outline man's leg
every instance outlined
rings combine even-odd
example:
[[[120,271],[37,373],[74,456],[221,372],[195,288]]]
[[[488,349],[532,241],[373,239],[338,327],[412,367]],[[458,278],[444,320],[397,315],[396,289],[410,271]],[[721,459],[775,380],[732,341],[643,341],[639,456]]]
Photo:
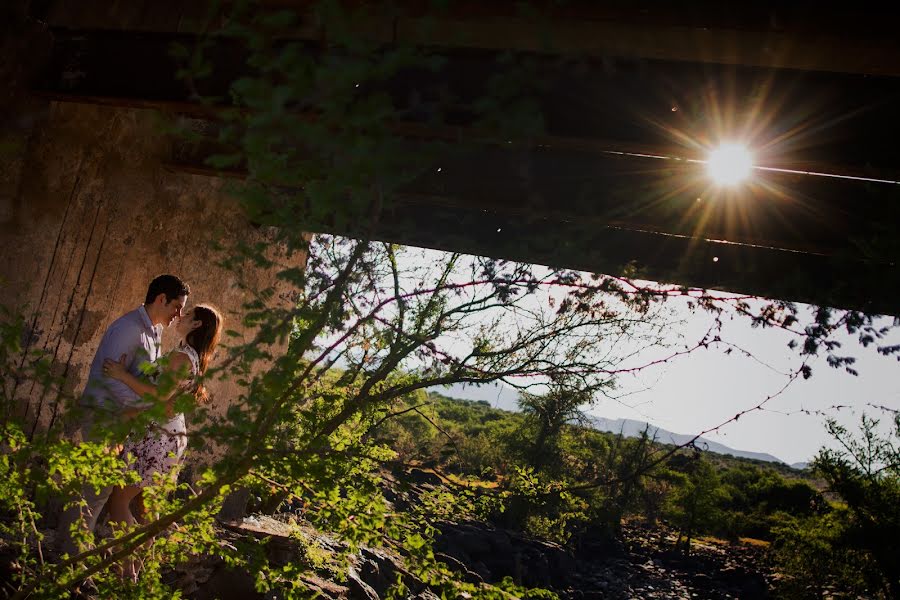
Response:
[[[141,494],[142,490],[139,486],[127,486],[123,488],[119,487],[114,490],[109,500],[109,518],[111,523],[115,522],[131,526],[135,525],[137,521],[130,509],[129,504],[133,498]],[[123,577],[132,580],[136,580],[141,569],[142,563],[139,559],[130,558],[128,559],[123,559],[120,564]]]
[[[79,526],[85,530],[93,532],[99,515],[110,496],[113,490],[113,486],[109,486],[100,490],[99,494],[92,486],[86,486],[82,490],[82,495],[87,505],[77,504],[64,510],[60,517],[57,529],[57,548],[60,553],[67,553],[71,556],[77,555],[79,549],[72,533],[73,526]]]
[[[109,486],[98,491],[91,486],[87,485],[81,489],[81,496],[84,500],[85,504],[78,503],[64,510],[61,514],[58,522],[56,548],[61,553],[67,553],[71,556],[75,555],[79,549],[75,540],[72,535],[73,526],[79,526],[84,530],[94,532],[97,520],[102,510],[113,490],[113,486]],[[97,416],[92,409],[80,409],[83,411],[79,419],[82,442],[94,441],[94,427]]]

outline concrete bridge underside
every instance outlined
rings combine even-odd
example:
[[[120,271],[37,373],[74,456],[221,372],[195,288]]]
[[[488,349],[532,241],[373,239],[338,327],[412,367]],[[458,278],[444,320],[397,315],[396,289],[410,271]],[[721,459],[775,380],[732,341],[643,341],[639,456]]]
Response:
[[[545,118],[545,133],[521,145],[485,137],[466,114],[453,115],[439,127],[426,115],[391,124],[411,148],[441,146],[440,168],[412,183],[393,203],[375,236],[402,243],[469,252],[612,274],[628,272],[653,280],[897,315],[900,275],[895,231],[900,215],[900,185],[806,175],[810,171],[900,181],[900,159],[895,147],[900,120],[900,44],[888,26],[851,8],[828,15],[767,5],[725,10],[700,0],[643,11],[624,3],[537,4],[548,12],[542,20],[516,14],[515,3],[457,3],[439,17],[428,39],[421,38],[416,3],[410,3],[408,16],[380,16],[360,1],[359,34],[383,43],[418,42],[446,56],[446,65],[436,73],[406,72],[384,85],[398,105],[442,87],[460,98],[476,97],[496,71],[500,52],[527,58],[542,84],[536,96]],[[112,115],[124,108],[166,111],[212,121],[175,76],[177,66],[167,51],[172,42],[196,40],[200,10],[179,2],[137,2],[111,12],[107,3],[55,1],[32,8],[47,25],[47,56],[29,84],[33,96],[54,104],[91,105]],[[702,146],[715,140],[707,115],[717,107],[729,111],[735,124],[754,111],[763,111],[766,124],[753,141],[765,148],[758,161],[794,172],[760,172],[755,184],[728,194],[710,189],[700,164],[635,155],[703,159]],[[186,174],[224,176],[205,164],[209,148],[175,144],[159,159],[174,179]],[[215,69],[202,91],[217,95],[243,70],[242,51],[224,40],[210,49]],[[315,52],[322,32],[312,29],[293,32]],[[309,2],[261,3],[305,9]],[[331,231],[353,235],[352,229],[335,227]],[[687,131],[696,144],[674,134]]]

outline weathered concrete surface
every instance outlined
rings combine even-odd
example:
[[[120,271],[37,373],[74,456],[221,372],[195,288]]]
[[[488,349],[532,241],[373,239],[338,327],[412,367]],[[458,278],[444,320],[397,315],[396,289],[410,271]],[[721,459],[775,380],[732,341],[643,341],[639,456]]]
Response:
[[[156,275],[167,272],[178,274],[191,285],[190,303],[211,302],[223,311],[228,327],[246,336],[253,335],[240,324],[240,307],[247,298],[237,285],[237,276],[215,266],[218,257],[208,243],[216,234],[253,243],[269,239],[268,233],[249,224],[217,179],[167,171],[163,165],[170,152],[159,114],[148,111],[64,103],[31,106],[41,118],[16,136],[25,142],[23,153],[12,152],[0,158],[3,176],[0,197],[0,304],[19,309],[28,319],[27,347],[48,352],[52,356],[55,372],[66,379],[65,390],[76,395],[83,387],[92,357],[108,324],[143,301],[148,282]],[[18,392],[29,400],[20,409],[28,427],[41,429],[60,418],[57,397],[27,383]],[[222,413],[238,392],[234,383],[210,382],[214,413]],[[252,290],[273,284],[273,272],[257,270],[239,275]],[[280,257],[291,265],[303,265],[305,256]],[[171,335],[164,337],[164,350],[172,345]],[[272,253],[281,253],[273,243]]]

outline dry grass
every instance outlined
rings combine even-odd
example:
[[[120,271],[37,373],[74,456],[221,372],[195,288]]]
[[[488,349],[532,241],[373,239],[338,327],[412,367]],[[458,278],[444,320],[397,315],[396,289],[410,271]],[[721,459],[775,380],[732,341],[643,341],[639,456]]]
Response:
[[[476,487],[484,489],[494,489],[499,487],[499,481],[486,481],[474,478],[461,477],[454,474],[445,473],[441,475],[446,479],[458,484],[471,487]]]
[[[753,538],[745,537],[740,537],[739,540],[740,543],[746,545],[758,547],[768,547],[770,544],[770,542]]]
[[[733,544],[727,540],[713,536],[701,536],[694,539],[696,541],[711,546],[725,546]],[[769,546],[770,542],[754,538],[744,537],[740,537],[737,544],[742,545],[758,547],[765,547]]]
[[[411,461],[407,464],[418,467],[422,472],[431,473],[442,479],[458,485],[486,489],[494,489],[499,487],[501,481],[487,481],[472,477],[461,476],[451,473],[440,471],[433,468],[418,466],[421,463],[417,461]]]
[[[695,541],[714,546],[726,546],[730,544],[727,540],[713,536],[702,536],[695,538]]]

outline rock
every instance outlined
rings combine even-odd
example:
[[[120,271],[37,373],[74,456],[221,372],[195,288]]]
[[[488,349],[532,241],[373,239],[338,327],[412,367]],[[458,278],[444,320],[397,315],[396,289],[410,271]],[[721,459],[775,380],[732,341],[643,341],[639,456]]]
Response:
[[[493,581],[493,575],[484,562],[480,561],[476,561],[470,565],[471,570],[476,573],[485,581]]]
[[[547,557],[543,554],[533,549],[528,549],[525,553],[519,554],[520,559],[521,579],[522,584],[529,587],[541,587],[543,588],[552,587],[551,575]]]
[[[255,600],[265,600],[264,596],[255,590],[255,578],[249,573],[243,570],[228,568],[223,564],[211,574],[207,580],[195,588],[195,592],[188,597],[192,600]]]
[[[217,516],[220,521],[240,521],[246,514],[247,508],[250,497],[250,491],[246,488],[240,488],[233,491],[227,495]]]
[[[380,600],[379,596],[373,588],[361,579],[355,568],[351,566],[348,570],[348,582],[349,597],[354,600]]]
[[[481,558],[490,554],[493,549],[487,531],[465,526],[456,525],[443,528],[437,542],[445,548],[447,553],[456,556],[463,554],[470,558]]]
[[[314,575],[303,575],[302,580],[317,598],[321,598],[335,600],[346,598],[349,596],[349,588],[339,585],[333,582],[322,579]]]
[[[453,571],[462,575],[463,580],[468,583],[477,584],[483,584],[484,580],[479,574],[467,568],[466,565],[454,557],[443,553],[436,553],[435,558],[439,561],[443,562]]]
[[[382,550],[366,548],[361,548],[358,566],[360,577],[375,590],[379,596],[384,596],[389,588],[395,583],[398,569],[397,559]]]
[[[414,484],[424,484],[436,486],[443,484],[441,478],[433,472],[426,471],[417,468],[413,468],[407,473],[406,478],[407,481]]]
[[[465,565],[466,570],[481,577],[486,582],[496,582],[507,576],[512,577],[515,582],[526,586],[562,589],[567,587],[577,573],[577,564],[573,557],[559,545],[531,538],[520,533],[509,531],[478,522],[462,522],[458,523],[446,523],[439,525],[440,533],[435,540],[435,549]]]
[[[557,583],[557,587],[561,587],[571,580],[575,573],[577,568],[577,564],[573,556],[564,549],[558,546],[553,546],[548,548],[547,556],[554,581]]]
[[[757,554],[743,553],[738,546],[698,547],[690,558],[669,551],[663,535],[647,536],[645,531],[627,532],[622,552],[603,555],[574,556],[561,546],[529,537],[523,534],[476,522],[438,523],[439,534],[435,546],[435,557],[456,573],[458,578],[472,584],[495,583],[509,575],[519,585],[551,589],[563,600],[627,600],[631,598],[669,600],[692,598],[724,599],[729,598],[769,598],[766,579],[756,566],[761,559]],[[407,570],[401,557],[392,551],[380,548],[362,548],[351,559],[347,582],[343,585],[323,580],[311,572],[301,576],[311,593],[327,599],[375,600],[385,596],[398,577],[402,577],[410,598],[436,600],[434,592]],[[254,515],[238,522],[223,525],[223,533],[244,538],[266,538],[266,554],[273,564],[284,564],[301,551],[299,544],[314,544],[323,551],[339,553],[346,549],[343,543],[292,517]],[[189,565],[187,571],[169,580],[175,587],[184,590],[186,597],[197,600],[243,598],[264,598],[253,590],[253,574],[228,569],[220,563]]]

